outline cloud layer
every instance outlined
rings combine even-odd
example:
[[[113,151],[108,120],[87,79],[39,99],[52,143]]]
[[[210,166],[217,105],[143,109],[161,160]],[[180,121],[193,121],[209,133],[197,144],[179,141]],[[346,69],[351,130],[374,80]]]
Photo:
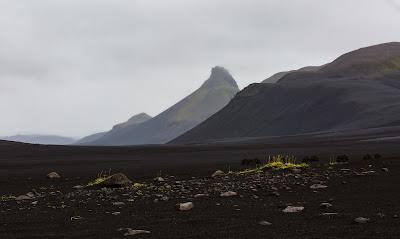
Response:
[[[400,41],[400,16],[398,0],[379,1],[373,0],[301,0],[297,1],[283,0],[221,0],[217,1],[167,0],[57,0],[0,0],[0,111],[2,115],[0,127],[0,136],[18,133],[43,133],[81,136],[110,128],[114,124],[142,111],[155,115],[174,103],[198,87],[208,76],[211,66],[222,65],[229,69],[242,87],[254,82],[259,82],[273,73],[309,65],[319,65],[332,60],[338,55],[360,47],[391,41]]]

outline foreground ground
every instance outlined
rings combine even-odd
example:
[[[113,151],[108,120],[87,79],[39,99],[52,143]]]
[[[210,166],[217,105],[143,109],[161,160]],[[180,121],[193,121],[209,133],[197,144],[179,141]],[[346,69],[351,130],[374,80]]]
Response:
[[[5,144],[0,146],[0,238],[195,238],[397,238],[400,231],[400,185],[400,161],[394,144],[385,144],[323,142],[306,144],[303,140],[301,144],[286,144],[280,148],[265,145],[232,147],[180,147],[105,148],[59,147]],[[330,165],[329,158],[300,171],[284,170],[238,175],[234,173],[219,177],[210,177],[215,170],[239,172],[244,169],[240,164],[240,159],[277,152],[309,153],[316,152],[321,155],[349,152],[351,163]],[[108,189],[97,187],[84,187],[102,171],[108,173],[108,169],[126,174],[132,181],[143,184],[143,188]],[[362,161],[362,152],[378,152],[384,155],[383,160]],[[180,211],[175,208],[177,203],[193,202],[194,208],[188,211]],[[125,237],[128,228],[148,231],[152,233]],[[305,209],[296,213],[282,212],[288,206],[301,206]],[[56,170],[63,178],[51,180],[46,178],[46,174]],[[366,224],[355,223],[354,219],[360,217],[370,219]],[[235,191],[237,196],[221,197],[221,192]],[[31,198],[24,200],[17,200],[13,197],[28,194]],[[313,189],[312,185],[323,185],[327,188]],[[159,175],[166,181],[154,181]]]

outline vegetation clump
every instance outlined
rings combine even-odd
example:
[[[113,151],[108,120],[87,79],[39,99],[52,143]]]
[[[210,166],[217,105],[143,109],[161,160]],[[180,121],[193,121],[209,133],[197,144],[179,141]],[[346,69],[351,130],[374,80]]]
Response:
[[[145,186],[144,184],[139,183],[135,183],[131,185],[131,189],[135,190],[135,191],[143,189]]]
[[[3,195],[0,197],[0,201],[4,201],[3,202],[5,201],[9,201],[14,200],[17,198],[15,196],[9,195]]]
[[[309,166],[309,164],[305,163],[299,163],[301,164],[296,163],[296,158],[292,156],[276,155],[269,157],[268,161],[264,164],[253,169],[246,169],[242,171],[241,170],[238,174],[242,175],[245,174],[262,172],[269,169],[274,170],[285,170],[296,169],[305,168]]]

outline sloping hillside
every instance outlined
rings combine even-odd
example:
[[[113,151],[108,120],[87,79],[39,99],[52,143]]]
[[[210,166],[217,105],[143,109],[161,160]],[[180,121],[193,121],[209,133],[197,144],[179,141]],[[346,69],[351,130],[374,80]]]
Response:
[[[333,62],[316,71],[310,72],[295,72],[287,74],[275,84],[253,84],[244,89],[231,101],[229,105],[209,119],[172,142],[181,143],[200,142],[234,138],[249,137],[275,136],[325,131],[371,128],[375,127],[400,125],[400,43],[389,43],[361,49],[344,55]]]

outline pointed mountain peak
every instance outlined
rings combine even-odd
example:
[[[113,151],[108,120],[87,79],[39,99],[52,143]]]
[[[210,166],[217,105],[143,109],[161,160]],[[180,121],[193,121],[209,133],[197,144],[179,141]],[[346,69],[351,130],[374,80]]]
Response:
[[[133,123],[141,123],[146,121],[152,118],[152,117],[145,113],[141,113],[136,115],[135,115],[131,117],[128,121],[128,122]]]
[[[135,115],[131,117],[128,121],[116,125],[112,128],[115,129],[122,128],[130,125],[134,125],[143,123],[151,119],[152,117],[145,113],[142,113]]]
[[[238,86],[236,82],[232,76],[229,72],[229,71],[222,67],[218,66],[212,68],[210,77],[209,78],[203,85],[202,87],[208,88],[227,87],[237,88],[238,90]]]

